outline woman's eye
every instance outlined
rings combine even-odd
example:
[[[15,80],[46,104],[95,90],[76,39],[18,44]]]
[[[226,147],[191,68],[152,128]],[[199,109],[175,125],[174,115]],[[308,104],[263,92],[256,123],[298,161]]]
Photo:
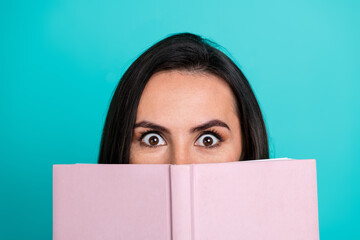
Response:
[[[147,145],[151,146],[149,147],[154,147],[166,144],[164,140],[159,134],[153,133],[149,133],[144,136],[141,141]]]
[[[220,140],[216,137],[211,134],[205,134],[203,135],[198,139],[196,143],[199,143],[194,145],[200,145],[206,147],[211,147],[217,144]]]

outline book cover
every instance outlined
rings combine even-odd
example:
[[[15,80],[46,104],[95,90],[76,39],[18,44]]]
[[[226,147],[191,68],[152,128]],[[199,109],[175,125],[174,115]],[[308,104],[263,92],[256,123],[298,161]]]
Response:
[[[261,239],[319,239],[316,163],[315,159],[304,159],[300,160],[285,158],[281,159],[258,160],[222,163],[190,164],[179,165],[165,164],[70,164],[53,166],[53,240],[72,239],[151,239],[164,240]]]

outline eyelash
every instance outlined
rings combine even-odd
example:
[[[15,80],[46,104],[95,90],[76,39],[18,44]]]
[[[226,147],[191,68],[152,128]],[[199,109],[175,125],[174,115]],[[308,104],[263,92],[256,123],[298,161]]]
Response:
[[[146,135],[150,133],[154,133],[159,135],[163,138],[164,138],[160,132],[152,130],[147,130],[140,133],[141,135],[138,139],[138,140],[143,146],[151,148],[155,148],[159,146],[150,146],[146,144],[143,143],[142,140]],[[202,132],[202,134],[197,137],[197,141],[201,136],[208,134],[210,134],[214,136],[219,139],[219,142],[223,142],[223,139],[219,133],[214,129],[212,129]],[[216,143],[215,145],[207,147],[205,148],[213,148],[218,146],[219,144],[220,143]]]
[[[160,135],[163,139],[163,137],[160,133],[160,132],[152,130],[148,130],[141,132],[141,136],[138,138],[138,142],[139,141],[141,145],[146,146],[144,147],[155,148],[159,146],[151,146],[146,144],[142,142],[142,140],[146,135],[150,133],[154,133]]]
[[[206,147],[207,148],[214,148],[219,146],[222,141],[223,143],[223,138],[221,136],[217,131],[213,129],[214,130],[209,129],[211,130],[204,131],[201,135],[198,136],[197,141],[201,136],[209,134],[215,136],[218,140],[219,138],[219,142],[214,145]]]

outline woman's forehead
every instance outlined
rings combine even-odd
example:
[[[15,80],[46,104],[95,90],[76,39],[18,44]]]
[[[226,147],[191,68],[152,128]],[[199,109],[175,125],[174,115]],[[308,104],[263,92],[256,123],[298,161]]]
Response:
[[[235,99],[231,90],[227,83],[222,79],[212,74],[196,72],[172,71],[164,71],[155,74],[150,78],[142,94],[138,108],[137,115],[137,121],[147,120],[168,121],[176,121],[197,122],[214,118],[227,118],[231,115],[236,115],[236,106]]]

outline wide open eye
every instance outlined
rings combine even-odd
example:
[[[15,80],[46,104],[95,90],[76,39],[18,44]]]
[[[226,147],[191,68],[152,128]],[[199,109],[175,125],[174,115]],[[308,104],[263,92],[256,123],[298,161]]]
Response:
[[[198,139],[195,144],[196,145],[198,145],[206,147],[212,147],[216,145],[220,140],[220,139],[216,137],[212,134],[205,134],[198,138]]]
[[[150,147],[155,147],[163,145],[166,145],[166,143],[162,137],[159,134],[155,133],[147,133],[141,140],[142,142]]]

